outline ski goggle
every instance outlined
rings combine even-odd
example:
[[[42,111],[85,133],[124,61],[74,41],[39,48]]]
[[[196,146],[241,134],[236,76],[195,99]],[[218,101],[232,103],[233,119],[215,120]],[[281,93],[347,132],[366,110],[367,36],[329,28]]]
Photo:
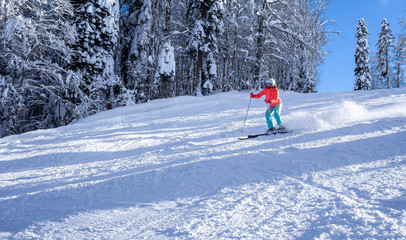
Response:
[[[267,83],[266,86],[267,88],[271,88],[275,86],[271,83]]]

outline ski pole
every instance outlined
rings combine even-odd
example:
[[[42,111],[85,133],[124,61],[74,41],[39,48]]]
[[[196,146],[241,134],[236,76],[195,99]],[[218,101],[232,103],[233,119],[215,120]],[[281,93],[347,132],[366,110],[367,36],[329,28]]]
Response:
[[[249,112],[250,105],[252,98],[251,96],[250,98],[247,110],[243,125],[241,132],[244,132],[244,129],[246,121],[248,114],[248,110]]]

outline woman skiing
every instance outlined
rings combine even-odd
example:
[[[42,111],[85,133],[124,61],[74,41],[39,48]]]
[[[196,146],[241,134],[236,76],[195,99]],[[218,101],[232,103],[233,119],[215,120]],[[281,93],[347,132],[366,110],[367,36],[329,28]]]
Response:
[[[251,98],[255,98],[257,99],[265,95],[266,99],[265,98],[265,102],[269,104],[269,106],[265,114],[266,119],[268,127],[267,133],[270,132],[281,131],[285,131],[285,127],[280,117],[280,115],[282,107],[282,101],[279,97],[279,92],[277,88],[277,86],[274,79],[272,78],[271,78],[266,81],[266,86],[262,91],[257,94],[253,94],[253,93],[250,94]],[[274,127],[273,124],[271,117],[273,113],[275,119],[278,126],[279,127]]]

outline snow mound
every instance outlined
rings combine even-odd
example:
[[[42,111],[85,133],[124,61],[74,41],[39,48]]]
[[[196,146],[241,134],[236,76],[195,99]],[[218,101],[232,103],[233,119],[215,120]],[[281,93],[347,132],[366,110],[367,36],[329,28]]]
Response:
[[[325,109],[320,109],[312,111],[296,111],[292,112],[285,117],[289,125],[292,129],[317,130],[322,131],[335,129],[362,122],[375,121],[381,119],[385,119],[402,117],[406,117],[406,103],[400,103],[381,106],[366,107],[365,105],[352,101],[343,101],[343,102],[334,106],[328,107]]]

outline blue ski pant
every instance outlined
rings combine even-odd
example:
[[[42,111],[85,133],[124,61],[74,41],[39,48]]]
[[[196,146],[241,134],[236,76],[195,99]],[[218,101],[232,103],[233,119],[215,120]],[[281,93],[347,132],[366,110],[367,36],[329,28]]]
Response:
[[[273,107],[274,106],[269,106],[265,114],[266,119],[268,127],[269,128],[273,128],[274,126],[273,127],[272,114],[273,114],[277,124],[279,126],[283,125],[282,121],[281,120],[280,115],[282,107],[282,103],[278,103],[277,105]]]

